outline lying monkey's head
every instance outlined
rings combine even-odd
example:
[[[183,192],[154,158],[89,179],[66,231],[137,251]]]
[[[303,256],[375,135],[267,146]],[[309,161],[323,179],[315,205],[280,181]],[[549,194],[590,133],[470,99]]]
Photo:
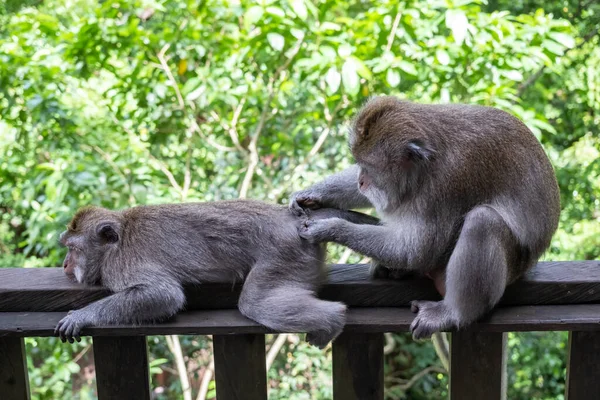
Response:
[[[361,109],[350,130],[349,141],[351,150],[357,163],[361,169],[358,180],[360,190],[380,211],[392,206],[389,201],[403,197],[407,191],[412,190],[417,180],[420,167],[432,159],[434,155],[434,151],[428,140],[426,133],[416,121],[411,110],[411,104],[390,96],[373,98]]]
[[[97,266],[100,259],[109,247],[114,247],[120,240],[120,223],[115,212],[96,207],[88,207],[79,210],[67,226],[67,230],[60,235],[60,243],[69,249],[63,263],[64,272],[69,278],[78,282],[92,284],[98,283],[100,276]]]

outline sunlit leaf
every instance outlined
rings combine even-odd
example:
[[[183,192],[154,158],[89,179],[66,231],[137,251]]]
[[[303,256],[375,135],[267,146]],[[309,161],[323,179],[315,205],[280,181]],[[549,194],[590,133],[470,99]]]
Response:
[[[330,94],[337,92],[339,88],[341,81],[341,76],[339,72],[337,71],[335,67],[331,67],[327,72],[325,78]]]
[[[439,49],[436,52],[436,57],[438,61],[441,65],[448,65],[450,61],[450,58],[448,54],[445,50]]]
[[[308,13],[304,0],[292,0],[290,5],[291,5],[294,12],[300,19],[305,20],[307,17]]]
[[[463,10],[457,9],[450,9],[446,11],[445,19],[446,21],[446,26],[451,30],[455,41],[461,46],[467,34],[468,24],[468,20],[466,15]]]
[[[389,69],[386,74],[386,80],[388,84],[392,87],[395,87],[399,85],[401,79],[398,71],[391,69]]]
[[[360,87],[360,83],[359,76],[356,69],[356,63],[351,60],[347,60],[343,65],[341,74],[342,78],[342,82],[346,91],[352,95],[356,95],[359,91]]]
[[[267,34],[267,39],[272,48],[278,51],[281,51],[284,47],[285,41],[284,37],[280,34],[271,32]]]

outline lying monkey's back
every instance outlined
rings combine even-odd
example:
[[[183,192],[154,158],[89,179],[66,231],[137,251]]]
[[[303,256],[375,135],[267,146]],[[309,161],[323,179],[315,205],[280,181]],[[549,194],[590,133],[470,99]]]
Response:
[[[298,219],[290,213],[287,207],[250,200],[234,200],[200,203],[191,203],[139,206],[117,212],[123,222],[123,239],[119,253],[123,257],[130,257],[131,251],[135,251],[139,257],[149,263],[155,263],[175,272],[186,281],[195,281],[202,282],[235,280],[245,277],[253,265],[263,257],[277,258],[284,254],[292,258],[303,258],[317,246],[307,246],[299,237],[297,231]]]

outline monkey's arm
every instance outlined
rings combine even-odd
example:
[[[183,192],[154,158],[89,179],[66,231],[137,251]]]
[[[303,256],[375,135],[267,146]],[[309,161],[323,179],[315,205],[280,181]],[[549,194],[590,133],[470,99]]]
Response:
[[[152,283],[142,283],[132,286],[78,310],[70,311],[67,316],[60,320],[55,330],[55,334],[59,336],[64,343],[67,339],[72,344],[74,338],[79,341],[79,335],[82,328],[95,325],[128,324],[137,324],[145,322],[150,322],[170,317],[182,308],[186,302],[183,290],[179,284],[173,281],[158,279]]]
[[[303,208],[315,209],[323,207],[329,207],[342,209],[346,210],[354,208],[362,208],[373,207],[369,200],[358,190],[358,180],[359,168],[356,164],[347,169],[336,174],[330,176],[307,189],[299,191],[293,194],[290,203],[290,208],[295,214],[300,215],[304,214]]]
[[[299,232],[300,236],[312,242],[334,242],[348,247],[357,252],[389,265],[406,265],[405,260],[408,250],[406,238],[398,231],[382,225],[363,225],[355,224],[339,218],[329,218],[331,219],[315,220],[309,219],[304,223]]]

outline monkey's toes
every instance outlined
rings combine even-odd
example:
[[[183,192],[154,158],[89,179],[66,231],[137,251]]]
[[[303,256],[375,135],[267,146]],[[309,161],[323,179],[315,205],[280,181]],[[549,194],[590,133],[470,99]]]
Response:
[[[70,343],[74,343],[75,339],[79,342],[81,341],[80,334],[81,328],[78,323],[70,314],[60,320],[56,327],[54,332],[61,340],[64,344],[67,340]]]
[[[413,301],[411,304],[411,311],[417,313],[417,315],[413,321],[410,328],[414,340],[429,338],[433,333],[447,330],[456,326],[452,319],[450,311],[443,302],[419,301]]]
[[[319,348],[320,349],[324,349],[333,339],[332,335],[324,331],[316,331],[314,332],[310,332],[306,334],[305,339],[308,343]]]
[[[419,311],[419,307],[418,303],[420,303],[417,301],[412,301],[411,304],[411,312],[416,313]]]

